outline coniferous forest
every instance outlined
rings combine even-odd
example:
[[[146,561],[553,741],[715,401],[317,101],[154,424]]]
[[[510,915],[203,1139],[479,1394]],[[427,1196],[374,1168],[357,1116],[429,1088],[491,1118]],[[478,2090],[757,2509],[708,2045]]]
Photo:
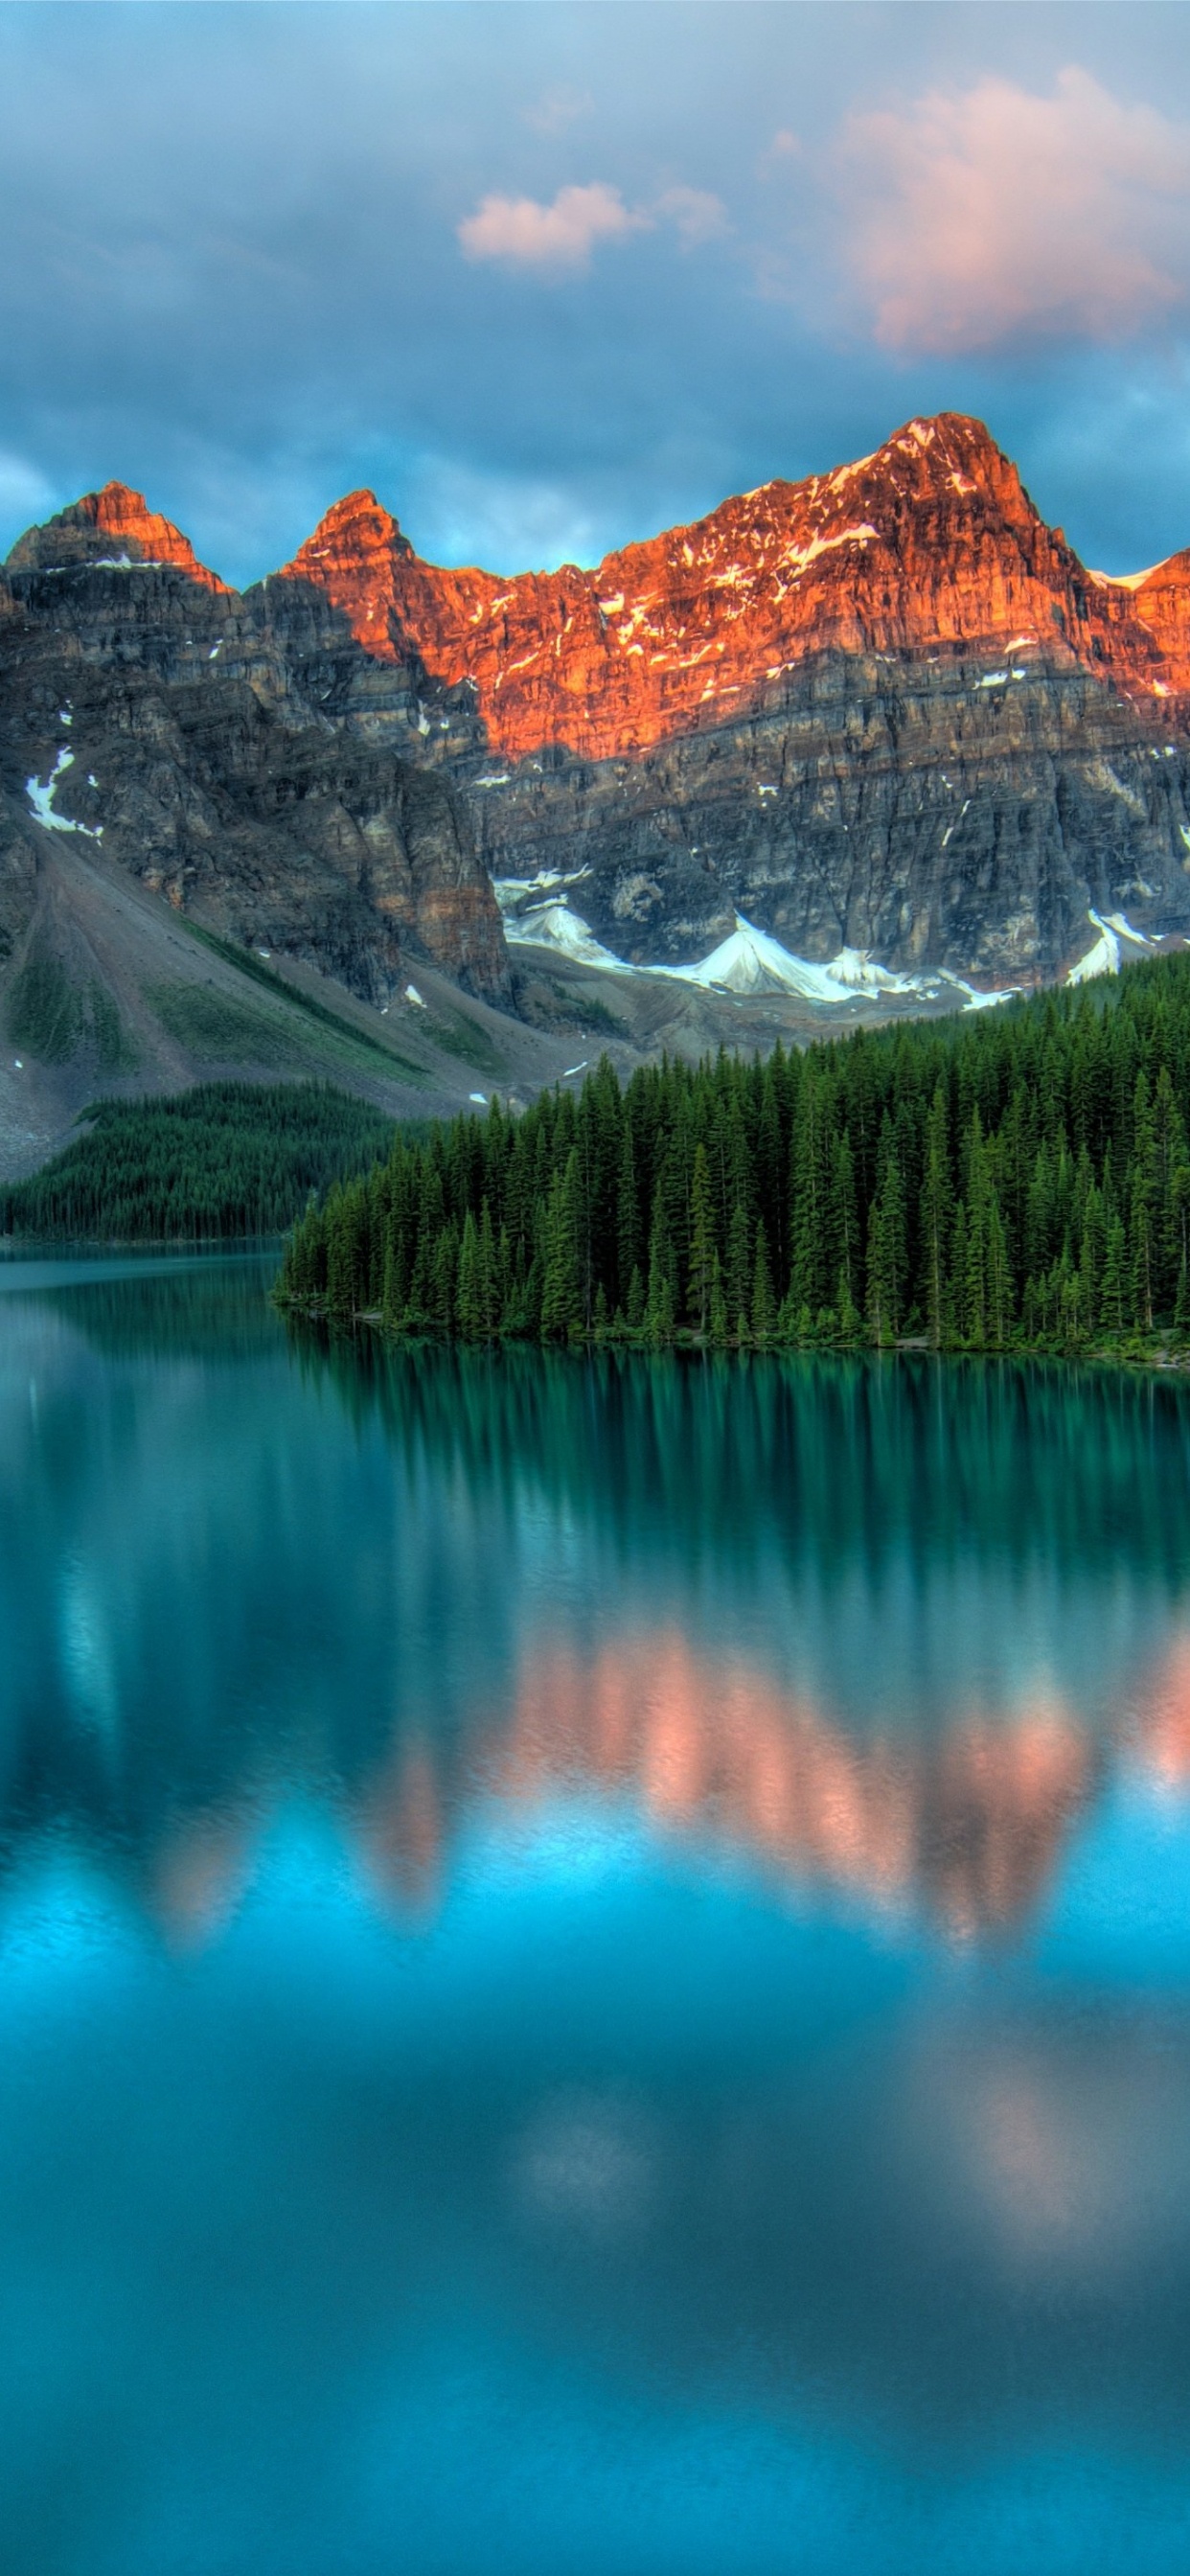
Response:
[[[179,1241],[227,1240],[278,1232],[293,1222],[312,1189],[324,1191],[335,1178],[367,1166],[386,1150],[393,1131],[391,1119],[374,1106],[321,1083],[293,1083],[259,1086],[229,1080],[198,1085],[175,1097],[102,1101],[87,1112],[87,1128],[38,1172],[0,1192],[0,1232],[72,1240]]]
[[[1171,957],[1127,969],[1118,981],[945,1022],[908,1022],[745,1063],[724,1053],[694,1068],[676,1061],[636,1072],[624,1089],[606,1060],[575,1094],[554,1090],[516,1119],[494,1102],[486,1117],[461,1116],[414,1143],[398,1135],[387,1161],[311,1206],[290,1237],[277,1290],[282,1301],[333,1316],[371,1315],[396,1331],[480,1341],[509,1335],[552,1342],[625,1341],[755,1349],[925,1340],[932,1348],[1085,1350],[1190,1334],[1190,958]]]

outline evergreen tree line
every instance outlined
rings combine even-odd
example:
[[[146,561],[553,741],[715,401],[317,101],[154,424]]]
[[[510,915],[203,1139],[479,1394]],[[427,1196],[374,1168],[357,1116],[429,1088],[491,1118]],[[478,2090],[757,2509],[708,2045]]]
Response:
[[[908,1022],[746,1062],[724,1053],[695,1067],[672,1061],[637,1072],[623,1089],[606,1059],[575,1093],[553,1090],[515,1119],[495,1101],[484,1119],[463,1115],[414,1141],[398,1134],[386,1162],[310,1207],[289,1241],[277,1289],[281,1299],[335,1316],[374,1315],[396,1331],[482,1341],[502,1336],[747,1348],[925,1341],[934,1348],[1075,1350],[1190,1330],[1190,956],[1131,967],[1112,986],[1063,992],[948,1023]]]
[[[69,1240],[180,1241],[227,1240],[284,1231],[306,1204],[311,1190],[324,1192],[335,1179],[373,1164],[390,1146],[394,1122],[374,1106],[321,1083],[290,1083],[262,1086],[227,1081],[205,1084],[165,1099],[101,1102],[87,1112],[88,1129],[30,1178],[0,1191],[0,1232]]]

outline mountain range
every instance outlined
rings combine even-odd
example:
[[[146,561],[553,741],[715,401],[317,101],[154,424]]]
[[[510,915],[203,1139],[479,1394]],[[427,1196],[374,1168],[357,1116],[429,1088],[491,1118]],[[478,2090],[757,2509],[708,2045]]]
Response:
[[[125,485],[108,484],[19,539],[0,579],[0,997],[14,1045],[58,1011],[51,1046],[85,1089],[107,1053],[111,1078],[165,1078],[171,1041],[143,966],[121,984],[114,907],[207,936],[202,975],[224,976],[263,951],[274,980],[338,1011],[420,1066],[422,1088],[449,1095],[470,1049],[505,1050],[518,1079],[543,1079],[585,1026],[639,1047],[680,1025],[704,1037],[729,994],[786,998],[802,1019],[976,1003],[1190,934],[1190,549],[1126,579],[1091,571],[1034,507],[1015,468],[978,420],[946,414],[908,423],[872,456],[801,482],[775,481],[592,568],[503,576],[427,565],[371,492],[338,501],[288,565],[240,594],[198,561],[187,538]],[[245,1044],[199,1036],[185,1058],[197,1071],[244,1058]],[[439,1027],[456,1045],[431,1046],[417,975],[439,977]]]

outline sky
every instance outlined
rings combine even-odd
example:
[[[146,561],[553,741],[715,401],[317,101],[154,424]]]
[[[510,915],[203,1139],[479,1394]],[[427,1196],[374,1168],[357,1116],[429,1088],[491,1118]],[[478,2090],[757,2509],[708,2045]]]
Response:
[[[1094,566],[1133,571],[1190,542],[1190,8],[1185,0],[931,0],[715,0],[421,0],[174,0],[0,1],[0,555],[27,524],[112,477],[132,484],[182,526],[214,569],[242,584],[288,559],[336,497],[369,484],[428,559],[509,570],[587,562],[775,476],[796,478],[870,451],[908,417],[945,408],[978,413],[1019,464],[1036,503]]]

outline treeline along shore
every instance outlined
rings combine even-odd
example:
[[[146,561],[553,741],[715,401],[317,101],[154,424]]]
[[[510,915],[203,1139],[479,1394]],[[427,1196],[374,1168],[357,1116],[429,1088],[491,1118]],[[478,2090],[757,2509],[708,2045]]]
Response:
[[[284,1230],[310,1197],[347,1173],[365,1169],[388,1149],[394,1122],[379,1109],[324,1084],[288,1082],[265,1086],[228,1080],[202,1084],[173,1097],[99,1101],[84,1112],[85,1129],[32,1177],[0,1189],[0,1236],[17,1234],[45,1240],[178,1243],[231,1242]]]
[[[925,1341],[935,1349],[1084,1351],[1190,1338],[1190,957],[1173,956],[1128,969],[1116,980],[946,1022],[909,1022],[747,1062],[731,1057],[638,1070],[624,1088],[606,1060],[575,1092],[552,1090],[516,1119],[494,1102],[486,1117],[460,1116],[413,1142],[398,1134],[387,1160],[311,1204],[288,1241],[276,1294],[288,1306],[343,1319],[365,1316],[403,1335],[763,1348]]]

